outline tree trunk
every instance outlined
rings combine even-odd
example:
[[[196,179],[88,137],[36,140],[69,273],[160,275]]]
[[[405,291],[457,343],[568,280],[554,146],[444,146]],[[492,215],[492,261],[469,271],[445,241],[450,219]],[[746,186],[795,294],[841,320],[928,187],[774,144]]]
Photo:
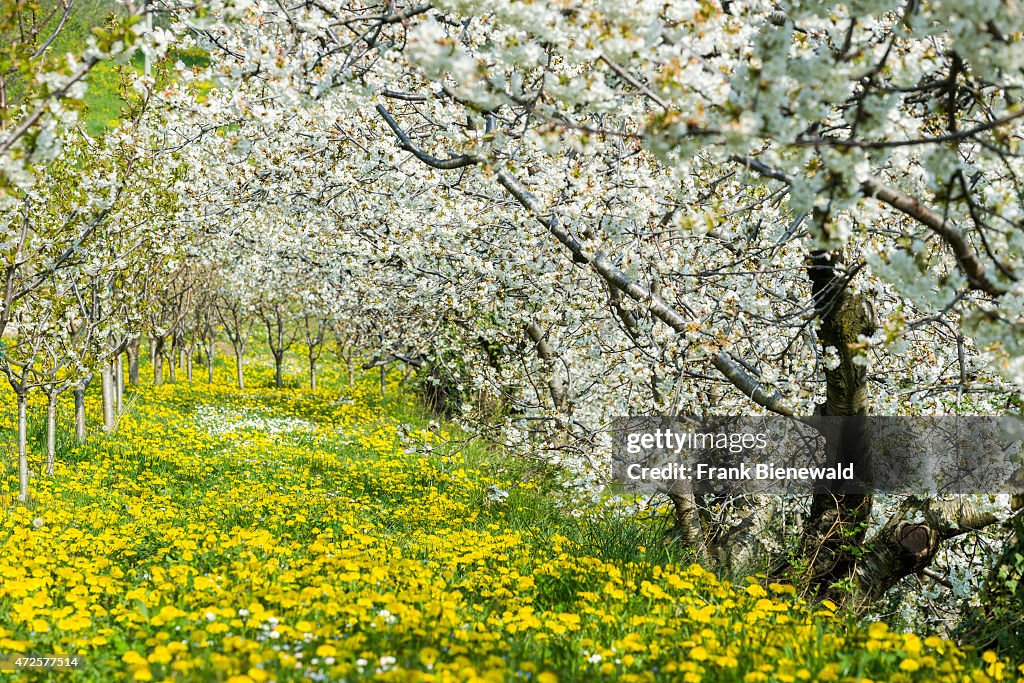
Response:
[[[29,474],[27,456],[27,393],[18,393],[17,397],[18,415],[18,451],[19,473],[19,501],[26,502],[28,498],[28,486]]]
[[[119,353],[116,359],[114,368],[115,390],[115,409],[117,414],[121,414],[123,407],[124,383],[124,376],[123,357]]]
[[[839,365],[825,370],[826,400],[821,410],[826,418],[843,417],[842,421],[826,422],[825,444],[828,464],[853,463],[855,478],[859,481],[870,481],[871,467],[866,430],[867,398],[867,375],[865,366],[854,361],[861,351],[857,344],[859,335],[871,336],[875,329],[873,310],[861,295],[852,291],[835,253],[815,250],[810,256],[808,270],[816,316],[820,322],[819,339],[824,356],[834,353],[838,355]],[[849,594],[849,582],[854,580],[859,554],[850,551],[863,545],[872,503],[870,492],[857,493],[837,492],[824,488],[814,494],[808,520],[803,530],[800,555],[808,564],[800,577],[814,593],[841,603]]]
[[[191,384],[193,380],[193,351],[189,350],[186,354],[187,382]]]
[[[543,361],[551,373],[547,385],[554,409],[559,412],[564,411],[566,400],[566,392],[561,375],[554,363],[559,359],[558,354],[547,340],[543,330],[534,322],[527,324],[526,331],[528,336],[535,344],[538,357]]]
[[[141,338],[137,338],[128,344],[126,351],[128,358],[128,364],[129,368],[128,377],[129,384],[136,385],[139,383],[139,361]]]
[[[385,395],[386,388],[386,384],[387,368],[386,364],[381,364],[380,369],[380,374],[379,385],[381,397]]]
[[[237,348],[235,350],[237,383],[239,390],[244,390],[245,388],[243,364],[243,352]]]
[[[85,402],[85,394],[90,378],[86,377],[81,380],[74,388],[75,411],[76,433],[76,439],[78,444],[85,444],[87,436]]]
[[[103,431],[109,433],[114,430],[115,423],[114,402],[114,381],[110,363],[107,362],[102,365],[101,374],[102,405],[103,419]]]
[[[274,356],[275,364],[275,387],[280,389],[283,385],[282,365],[283,363],[283,354]]]
[[[168,378],[169,383],[173,384],[176,383],[176,372],[175,355],[173,348],[165,355],[167,356]]]
[[[190,353],[186,352],[184,346],[179,348],[178,355],[178,367],[186,371],[187,379],[191,381],[191,376],[187,369],[187,361],[190,357]]]
[[[54,472],[55,455],[56,447],[56,421],[57,393],[54,392],[48,395],[47,412],[47,454],[46,467],[48,476],[53,476]]]
[[[151,358],[153,364],[154,380],[154,386],[162,386],[164,382],[163,361],[163,346],[162,342],[151,342],[151,348],[153,352]]]
[[[312,355],[309,359],[309,369],[310,385],[311,391],[316,392],[317,388],[316,360]]]
[[[215,343],[214,339],[211,337],[207,344],[207,352],[206,356],[207,370],[207,383],[212,384],[214,380]]]

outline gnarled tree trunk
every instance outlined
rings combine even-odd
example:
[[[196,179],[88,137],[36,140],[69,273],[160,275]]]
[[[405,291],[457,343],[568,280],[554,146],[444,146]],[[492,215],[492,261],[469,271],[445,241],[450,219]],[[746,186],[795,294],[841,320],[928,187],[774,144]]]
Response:
[[[865,366],[855,361],[860,353],[858,337],[874,334],[875,322],[872,307],[860,294],[852,290],[838,255],[834,252],[816,251],[809,256],[808,269],[816,318],[820,324],[818,335],[824,358],[834,354],[839,358],[836,365],[825,364],[826,400],[820,411],[824,416],[848,418],[835,423],[840,427],[826,430],[826,446],[828,465],[853,462],[855,479],[867,482],[871,474],[866,428],[867,402],[867,379]],[[872,504],[870,492],[857,493],[839,492],[825,488],[815,493],[801,541],[800,556],[807,562],[799,577],[813,593],[842,602],[858,558],[849,549],[863,543]]]

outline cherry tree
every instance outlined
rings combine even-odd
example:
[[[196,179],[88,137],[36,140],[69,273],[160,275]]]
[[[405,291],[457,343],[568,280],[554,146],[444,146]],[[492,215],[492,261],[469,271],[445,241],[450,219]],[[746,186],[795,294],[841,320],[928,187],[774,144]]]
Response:
[[[1000,413],[1019,405],[1022,384],[1019,196],[1017,192],[1020,69],[1019,13],[1001,12],[998,4],[676,3],[517,3],[446,0],[433,3],[323,3],[285,8],[268,3],[218,5],[201,26],[184,8],[167,8],[214,47],[209,77],[220,86],[198,109],[167,95],[179,115],[167,127],[214,159],[195,193],[197,212],[219,212],[226,234],[242,230],[239,213],[261,216],[260,228],[284,237],[300,259],[330,250],[361,302],[357,313],[375,333],[373,366],[422,356],[435,381],[510,405],[500,438],[581,473],[581,482],[598,485],[608,457],[607,426],[615,415],[713,410],[808,415]],[[810,564],[802,579],[821,596],[852,585],[852,602],[869,602],[943,553],[943,544],[1004,519],[1020,506],[979,500],[885,502],[869,496],[822,496],[807,501],[798,548]],[[796,519],[789,501],[775,507],[758,499],[716,510],[685,492],[674,499],[678,534],[739,572],[762,555],[781,519]],[[926,517],[925,544],[908,548],[906,529]],[[305,216],[318,228],[304,235]]]

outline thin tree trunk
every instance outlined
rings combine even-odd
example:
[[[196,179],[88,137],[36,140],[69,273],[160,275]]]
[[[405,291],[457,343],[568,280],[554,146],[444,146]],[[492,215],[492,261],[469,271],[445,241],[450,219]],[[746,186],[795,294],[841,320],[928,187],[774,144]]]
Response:
[[[566,401],[566,391],[559,368],[555,365],[560,356],[547,340],[545,334],[538,324],[530,321],[525,330],[530,339],[535,344],[538,357],[548,366],[547,368],[551,373],[547,383],[548,389],[554,409],[559,412],[564,410]]]
[[[54,472],[55,455],[56,447],[56,421],[57,393],[54,392],[48,395],[47,412],[47,459],[46,464],[48,476],[53,476]]]
[[[316,359],[310,356],[309,363],[310,363],[309,368],[310,385],[311,391],[316,392],[317,388],[316,360]]]
[[[27,456],[27,393],[20,393],[17,395],[18,415],[18,451],[19,473],[19,501],[26,502],[28,498],[28,482],[29,476]]]
[[[123,407],[124,383],[124,374],[123,357],[119,353],[116,359],[114,368],[115,388],[115,409],[117,414],[121,414]]]
[[[283,353],[279,356],[275,356],[275,387],[280,389],[283,385],[283,376],[282,371],[283,357]]]
[[[189,351],[191,352],[186,353],[187,382],[192,383],[193,379],[193,352]]]
[[[206,358],[207,366],[207,380],[208,384],[212,384],[214,380],[215,343],[212,337],[208,343]]]
[[[103,430],[108,433],[114,430],[115,417],[114,410],[114,386],[113,375],[110,363],[108,362],[103,364],[101,371],[102,404],[103,420]]]
[[[185,349],[183,345],[178,352],[178,367],[182,369],[186,369],[186,359],[189,355]]]
[[[243,353],[237,347],[235,350],[237,383],[239,390],[244,390],[245,388],[243,364]]]
[[[162,386],[164,382],[163,359],[162,344],[151,344],[151,348],[155,350],[151,357],[153,365],[154,379],[154,386]]]
[[[385,396],[386,384],[387,367],[385,363],[380,366],[380,390],[381,396]]]
[[[87,436],[85,402],[85,394],[89,382],[89,378],[83,378],[74,388],[75,411],[76,433],[76,439],[78,444],[85,444]]]
[[[176,372],[175,355],[173,349],[167,354],[168,377],[168,381],[172,384],[176,383]]]

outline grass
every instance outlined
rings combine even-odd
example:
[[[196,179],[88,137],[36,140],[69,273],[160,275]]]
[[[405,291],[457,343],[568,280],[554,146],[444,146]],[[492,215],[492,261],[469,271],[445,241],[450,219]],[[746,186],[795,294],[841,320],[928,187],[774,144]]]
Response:
[[[81,120],[87,132],[93,136],[99,136],[105,131],[116,127],[121,115],[121,110],[126,104],[120,93],[123,69],[131,69],[142,73],[137,59],[126,65],[118,65],[111,62],[100,62],[95,65],[87,76],[88,86],[85,97],[85,109],[81,116]]]

